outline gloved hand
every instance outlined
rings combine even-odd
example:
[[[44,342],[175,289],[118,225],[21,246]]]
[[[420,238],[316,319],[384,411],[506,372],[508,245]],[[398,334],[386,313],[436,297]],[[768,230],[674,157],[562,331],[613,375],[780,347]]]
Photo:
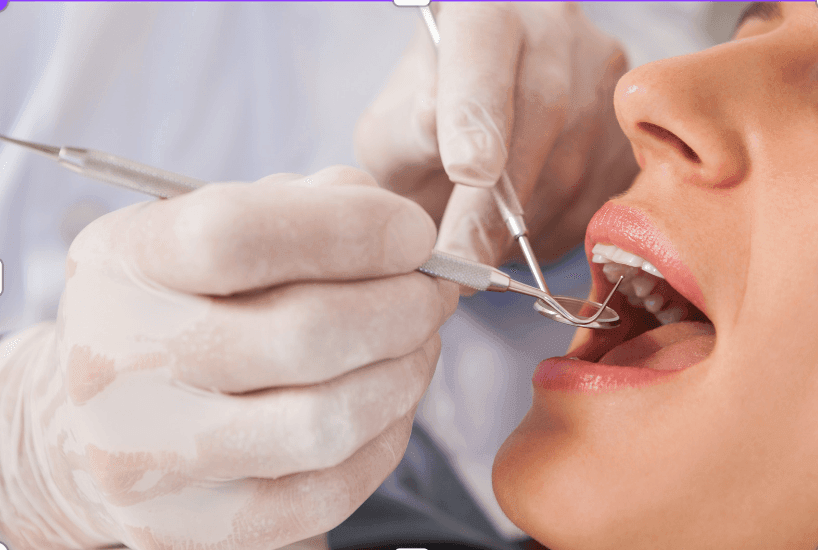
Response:
[[[442,36],[437,54],[426,27],[421,23],[405,55],[384,90],[363,115],[356,130],[356,151],[360,163],[385,187],[417,201],[440,224],[438,249],[496,266],[518,253],[486,187],[494,185],[505,166],[522,204],[533,247],[540,260],[554,260],[582,241],[589,218],[609,197],[627,189],[638,169],[628,142],[617,123],[613,107],[613,90],[627,66],[621,45],[595,28],[575,4],[543,2],[499,3],[450,3],[431,4]]]
[[[10,534],[13,549],[93,548],[119,541],[134,549],[234,548],[268,550],[330,530],[353,512],[398,464],[409,438],[415,408],[432,377],[441,345],[436,331],[457,306],[456,285],[414,271],[430,254],[436,233],[431,219],[415,203],[378,188],[370,176],[355,169],[332,167],[308,177],[278,174],[251,184],[216,184],[174,199],[137,204],[98,219],[79,234],[68,253],[67,282],[56,323],[41,324],[10,341],[5,359],[0,352],[0,472],[0,530]]]

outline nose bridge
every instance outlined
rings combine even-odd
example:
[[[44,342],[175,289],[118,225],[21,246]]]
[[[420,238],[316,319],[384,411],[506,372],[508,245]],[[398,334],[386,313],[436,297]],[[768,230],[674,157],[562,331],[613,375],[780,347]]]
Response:
[[[619,81],[615,93],[615,109],[620,124],[633,145],[636,156],[643,170],[649,170],[652,164],[662,163],[685,182],[701,186],[723,188],[734,186],[741,181],[748,168],[747,150],[740,119],[743,71],[748,67],[735,43],[730,43],[695,54],[667,59],[641,66],[629,72]]]

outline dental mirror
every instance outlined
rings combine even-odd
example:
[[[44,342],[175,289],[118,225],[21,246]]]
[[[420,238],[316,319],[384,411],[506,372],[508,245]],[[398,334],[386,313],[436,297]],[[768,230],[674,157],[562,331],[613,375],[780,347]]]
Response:
[[[584,324],[579,324],[566,318],[553,307],[541,298],[534,303],[534,309],[543,316],[562,323],[581,328],[602,329],[613,329],[620,325],[620,318],[616,311],[606,305],[600,316],[590,323]],[[577,318],[587,318],[591,317],[603,308],[603,304],[599,304],[595,302],[564,296],[555,296],[551,298],[570,314]]]

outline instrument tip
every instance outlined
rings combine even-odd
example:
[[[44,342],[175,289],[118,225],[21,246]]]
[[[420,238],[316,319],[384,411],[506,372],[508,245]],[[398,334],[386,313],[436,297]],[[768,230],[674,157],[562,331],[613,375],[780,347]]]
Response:
[[[18,145],[46,156],[54,160],[59,159],[60,148],[16,139],[0,134],[0,141],[2,141]]]

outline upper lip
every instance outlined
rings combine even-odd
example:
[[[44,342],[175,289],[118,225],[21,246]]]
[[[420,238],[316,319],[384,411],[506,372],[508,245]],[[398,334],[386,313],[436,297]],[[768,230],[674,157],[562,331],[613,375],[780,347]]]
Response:
[[[707,315],[704,296],[692,272],[682,260],[674,245],[647,213],[642,210],[614,202],[608,202],[593,216],[586,231],[585,248],[589,263],[592,256],[591,250],[596,243],[612,244],[628,252],[638,255],[652,264],[658,269],[673,288],[700,310]],[[604,280],[600,271],[595,270],[594,281],[597,285]]]

